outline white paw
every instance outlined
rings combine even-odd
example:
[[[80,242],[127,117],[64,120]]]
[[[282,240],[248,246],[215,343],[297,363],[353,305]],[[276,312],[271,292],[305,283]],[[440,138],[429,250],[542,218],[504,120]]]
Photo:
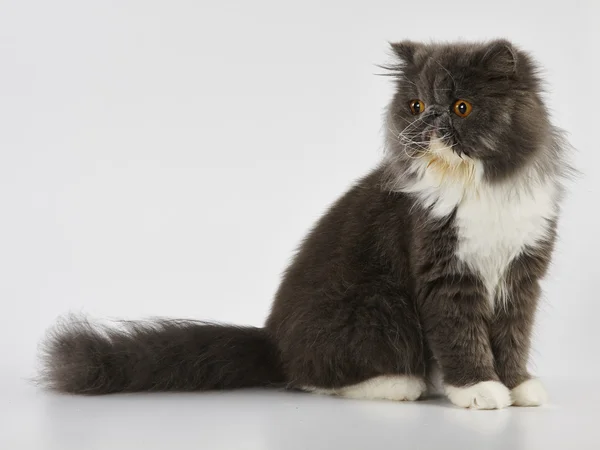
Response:
[[[424,380],[418,377],[401,375],[397,376],[393,375],[387,376],[378,376],[357,384],[335,389],[328,389],[305,387],[304,390],[318,394],[335,395],[348,398],[357,399],[372,399],[402,401],[413,401],[418,399],[426,390],[426,384]]]
[[[545,389],[540,381],[536,379],[529,379],[511,390],[511,396],[513,405],[518,406],[539,406],[548,402],[548,397]]]
[[[457,387],[448,385],[445,387],[447,395],[451,402],[458,406],[465,408],[480,409],[500,409],[510,406],[511,402],[510,392],[507,387],[497,381],[485,381],[466,387]]]

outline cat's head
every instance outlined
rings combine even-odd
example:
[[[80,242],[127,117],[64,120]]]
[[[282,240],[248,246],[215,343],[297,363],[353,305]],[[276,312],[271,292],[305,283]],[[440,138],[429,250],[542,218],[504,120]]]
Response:
[[[552,146],[552,129],[540,94],[541,88],[535,65],[528,55],[504,39],[486,43],[425,44],[408,41],[391,44],[398,65],[390,67],[396,83],[396,91],[390,106],[387,120],[388,136],[387,141],[388,153],[399,166],[416,170],[437,170],[463,173],[471,177],[475,168],[480,172],[478,176],[490,183],[507,179],[530,164],[538,164],[551,156],[545,149]]]

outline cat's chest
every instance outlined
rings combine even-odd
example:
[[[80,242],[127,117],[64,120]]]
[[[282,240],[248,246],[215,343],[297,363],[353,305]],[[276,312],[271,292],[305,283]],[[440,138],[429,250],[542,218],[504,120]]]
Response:
[[[534,249],[547,235],[551,221],[556,215],[556,187],[550,183],[518,190],[513,187],[482,188],[475,194],[465,196],[456,209],[455,223],[458,240],[455,254],[459,260],[481,277],[488,290],[491,300],[502,293],[503,276],[512,261],[527,248]]]

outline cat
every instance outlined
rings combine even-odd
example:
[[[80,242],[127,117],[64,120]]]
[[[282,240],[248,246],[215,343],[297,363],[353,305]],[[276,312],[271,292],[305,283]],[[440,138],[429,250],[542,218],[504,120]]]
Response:
[[[44,386],[62,392],[91,395],[133,391],[200,390],[263,387],[285,388],[352,398],[412,401],[428,395],[434,373],[441,372],[444,392],[455,406],[477,409],[499,409],[510,405],[539,406],[548,400],[541,382],[530,374],[527,367],[532,328],[540,293],[540,279],[546,274],[554,246],[565,177],[569,174],[568,145],[559,129],[552,125],[541,96],[542,84],[533,57],[507,40],[472,43],[423,43],[408,41],[390,44],[396,62],[386,67],[396,89],[387,111],[386,151],[381,163],[334,203],[308,234],[283,277],[264,328],[232,326],[186,320],[159,319],[124,323],[121,327],[105,327],[71,316],[53,328],[44,343],[40,379]]]

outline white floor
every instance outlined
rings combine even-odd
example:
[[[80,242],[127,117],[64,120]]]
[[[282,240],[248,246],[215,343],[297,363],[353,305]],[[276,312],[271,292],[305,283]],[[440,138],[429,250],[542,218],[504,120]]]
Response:
[[[42,392],[24,381],[18,381],[3,374],[0,396],[0,450],[32,449],[81,450],[110,449],[178,450],[183,449],[237,450],[254,449],[286,450],[351,449],[504,449],[508,450],[531,449],[600,449],[600,396],[593,382],[546,381],[553,403],[542,408],[511,408],[500,411],[473,411],[457,409],[441,398],[413,403],[375,402],[348,400],[300,393],[252,390],[238,392],[116,395],[103,397],[73,397]]]

